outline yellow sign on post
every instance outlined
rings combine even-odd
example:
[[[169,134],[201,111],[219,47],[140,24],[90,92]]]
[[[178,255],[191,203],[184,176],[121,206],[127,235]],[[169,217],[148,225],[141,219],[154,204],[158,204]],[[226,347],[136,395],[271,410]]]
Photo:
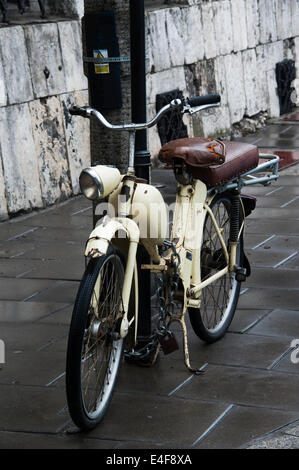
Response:
[[[109,74],[110,72],[110,70],[109,63],[102,63],[100,64],[95,64],[94,66],[96,75],[97,74]],[[108,50],[106,49],[102,49],[100,50],[93,50],[93,54],[94,58],[96,58],[103,59],[108,57]]]

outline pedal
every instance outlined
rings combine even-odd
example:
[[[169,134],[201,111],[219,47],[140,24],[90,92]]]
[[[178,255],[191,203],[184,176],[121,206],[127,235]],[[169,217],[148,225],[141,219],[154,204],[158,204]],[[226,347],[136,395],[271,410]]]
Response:
[[[238,282],[242,282],[246,281],[247,276],[247,272],[246,268],[242,267],[238,267],[237,269],[236,267],[236,279]]]
[[[159,340],[162,350],[165,355],[167,355],[179,349],[179,345],[174,333],[170,332],[163,336],[159,339]]]

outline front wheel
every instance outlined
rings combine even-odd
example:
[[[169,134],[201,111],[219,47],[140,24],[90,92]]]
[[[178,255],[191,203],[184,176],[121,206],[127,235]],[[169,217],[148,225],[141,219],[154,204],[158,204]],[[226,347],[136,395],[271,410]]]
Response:
[[[95,427],[102,419],[110,402],[118,375],[123,353],[123,340],[116,337],[123,311],[122,300],[122,289],[124,278],[123,260],[120,252],[114,248],[108,251],[107,255],[90,260],[79,288],[74,308],[69,334],[66,367],[66,389],[68,406],[71,417],[75,424],[82,430],[89,430]]]
[[[232,320],[238,301],[240,290],[240,283],[236,279],[235,273],[231,272],[227,272],[224,276],[205,287],[201,293],[201,301],[200,308],[188,308],[191,325],[194,331],[198,337],[206,342],[211,343],[217,341],[224,335]],[[207,213],[204,224],[202,245],[201,250],[201,277],[203,281],[224,268],[226,264],[223,250],[210,215]],[[226,246],[228,248],[229,244],[231,225],[236,223],[232,220],[233,216],[231,197],[227,196],[215,196],[210,206],[219,228]],[[243,262],[243,257],[242,236],[237,245],[236,264],[241,267]]]

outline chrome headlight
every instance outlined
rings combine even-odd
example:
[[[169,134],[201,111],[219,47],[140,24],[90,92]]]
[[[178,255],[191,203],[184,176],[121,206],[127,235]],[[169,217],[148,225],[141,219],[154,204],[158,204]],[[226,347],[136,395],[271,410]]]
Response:
[[[81,173],[79,178],[79,182],[80,188],[85,197],[89,199],[94,200],[100,197],[103,192],[103,184],[101,179],[94,170],[93,168],[85,168]]]
[[[115,168],[109,167],[102,165],[97,165],[97,166],[84,169],[81,173],[79,179],[80,188],[85,197],[91,200],[100,199],[104,198],[114,190],[119,184],[121,180],[121,176],[119,170]]]

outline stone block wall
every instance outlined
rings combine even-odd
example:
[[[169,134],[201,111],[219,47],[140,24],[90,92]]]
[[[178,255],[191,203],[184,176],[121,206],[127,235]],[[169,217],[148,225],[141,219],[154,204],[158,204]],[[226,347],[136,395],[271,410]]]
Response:
[[[7,27],[0,28],[0,219],[2,220],[21,212],[45,207],[79,193],[78,177],[82,167],[90,164],[89,123],[85,120],[68,115],[67,109],[75,102],[79,105],[88,104],[87,81],[83,73],[82,58],[81,21],[76,20]]]
[[[276,87],[275,64],[286,58],[295,60],[297,67],[297,77],[299,77],[299,0],[183,0],[155,8],[148,7],[147,16],[147,34],[149,55],[148,72],[148,99],[150,118],[155,112],[155,98],[157,94],[179,88],[187,96],[199,95],[216,92],[220,93],[222,98],[221,108],[207,111],[189,122],[190,134],[208,136],[218,134],[230,133],[233,126],[245,117],[251,117],[263,113],[270,117],[279,117],[279,104]],[[156,129],[151,129],[149,142],[152,155],[156,156],[160,143]]]
[[[75,101],[79,106],[88,103],[88,84],[83,72],[81,30],[81,18],[83,14],[99,9],[115,11],[121,55],[129,55],[129,0],[45,0],[49,13],[74,18],[63,21],[19,26],[1,27],[0,32],[0,221],[23,211],[45,207],[79,192],[78,177],[81,169],[92,161],[115,164],[122,170],[126,168],[128,142],[125,135],[111,134],[94,122],[89,126],[89,121],[68,115],[67,108]],[[275,118],[280,115],[274,66],[285,58],[295,60],[299,79],[299,0],[182,0],[170,1],[146,0],[146,16],[148,115],[149,120],[155,113],[156,95],[179,88],[187,97],[216,92],[221,93],[222,103],[219,109],[207,111],[192,119],[185,117],[189,135],[207,136],[228,133],[245,117],[254,117],[262,113]],[[130,120],[130,66],[126,62],[120,66],[124,107],[120,110],[112,110],[105,113],[108,120],[116,123]],[[160,141],[156,127],[149,130],[149,150],[154,158],[160,147]]]

